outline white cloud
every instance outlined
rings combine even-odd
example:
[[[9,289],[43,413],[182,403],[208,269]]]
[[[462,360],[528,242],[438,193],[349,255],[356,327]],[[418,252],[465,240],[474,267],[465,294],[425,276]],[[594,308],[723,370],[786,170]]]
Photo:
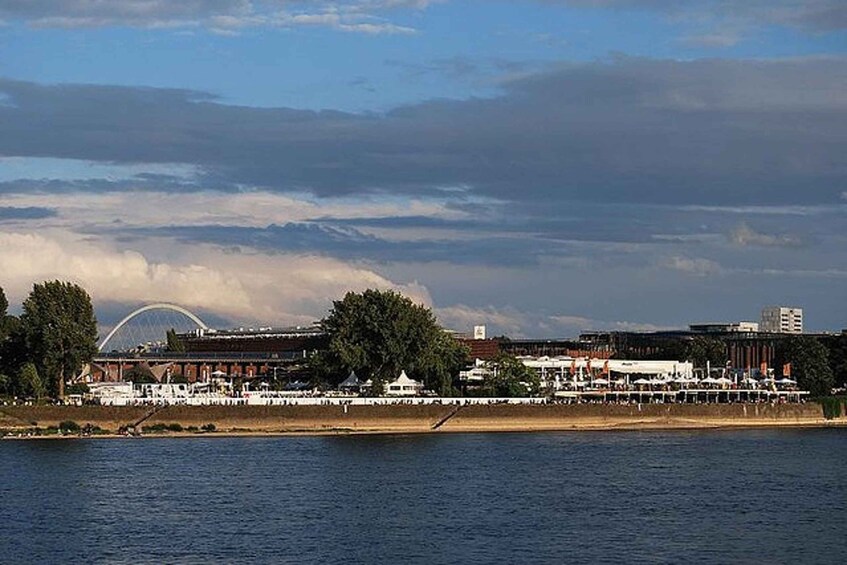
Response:
[[[183,0],[169,2],[142,0],[115,0],[108,2],[93,2],[86,0],[65,0],[59,3],[52,0],[35,0],[25,3],[0,1],[0,16],[5,16],[12,20],[22,20],[35,27],[50,28],[86,28],[120,26],[151,28],[205,28],[214,33],[228,35],[237,35],[240,30],[254,28],[286,28],[302,26],[319,26],[342,31],[369,34],[405,34],[416,33],[415,29],[382,20],[380,14],[401,10],[424,10],[433,2],[428,0],[350,0],[339,2],[324,0]],[[381,20],[374,24],[371,20]]]
[[[720,274],[725,271],[718,262],[703,258],[692,258],[681,256],[672,256],[662,260],[662,265],[666,268],[698,276],[706,276]]]
[[[659,331],[675,329],[674,327],[641,322],[619,321],[612,321],[598,320],[579,316],[567,315],[555,315],[549,317],[550,322],[561,330],[569,330],[571,335],[584,331]]]
[[[451,306],[436,308],[435,312],[440,323],[447,328],[462,332],[470,332],[474,326],[482,324],[489,326],[488,331],[489,335],[502,334],[513,336],[522,336],[528,321],[524,314],[511,308],[498,309],[493,306],[481,307],[473,307],[461,304]]]
[[[320,218],[370,218],[420,216],[456,219],[466,217],[465,213],[448,208],[443,202],[420,199],[376,200],[372,198],[338,199],[323,201],[300,195],[284,195],[261,191],[234,193],[207,191],[181,193],[155,192],[123,192],[92,193],[79,192],[65,193],[17,193],[4,195],[4,205],[16,207],[42,207],[56,210],[60,217],[51,221],[51,225],[74,226],[120,225],[130,227],[153,227],[183,225],[222,225],[248,227],[264,227],[270,224],[281,224]]]
[[[72,280],[87,289],[96,303],[114,302],[131,304],[166,301],[215,313],[237,321],[282,324],[308,323],[323,316],[333,299],[340,298],[346,291],[370,288],[394,289],[420,303],[431,305],[431,299],[426,288],[416,282],[397,284],[370,269],[323,257],[292,255],[264,255],[256,253],[231,253],[209,246],[174,247],[168,253],[174,257],[167,261],[153,261],[144,253],[134,250],[120,249],[84,239],[64,230],[45,230],[38,233],[0,232],[0,271],[3,275],[2,284],[12,302],[22,302],[34,282],[53,279]]]
[[[802,244],[801,240],[795,236],[785,234],[777,235],[773,235],[757,232],[744,223],[742,223],[729,233],[729,238],[732,243],[741,246],[751,246],[792,247],[796,247]]]
[[[546,312],[524,312],[511,308],[498,308],[494,306],[474,307],[460,304],[435,309],[440,322],[449,328],[468,333],[474,325],[484,324],[489,326],[488,335],[503,334],[513,338],[529,337],[574,338],[583,331],[657,331],[678,329],[670,326],[639,322],[599,320],[581,316],[564,314],[550,314]]]

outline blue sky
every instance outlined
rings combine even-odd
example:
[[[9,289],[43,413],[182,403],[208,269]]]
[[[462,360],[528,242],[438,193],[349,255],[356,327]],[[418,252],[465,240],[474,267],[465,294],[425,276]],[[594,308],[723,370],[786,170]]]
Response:
[[[167,299],[238,325],[303,323],[322,316],[332,299],[350,289],[395,288],[431,305],[446,325],[465,331],[476,322],[515,336],[562,336],[590,329],[647,329],[684,327],[688,322],[754,319],[766,304],[804,306],[811,330],[847,327],[847,96],[847,6],[837,0],[719,0],[351,1],[119,0],[104,3],[0,0],[0,282],[15,303],[35,280],[68,277],[89,287],[106,327],[133,305]]]

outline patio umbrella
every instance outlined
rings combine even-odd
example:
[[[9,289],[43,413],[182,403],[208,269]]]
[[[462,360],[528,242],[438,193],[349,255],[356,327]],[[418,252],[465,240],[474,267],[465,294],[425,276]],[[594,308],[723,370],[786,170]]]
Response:
[[[643,378],[640,378],[633,381],[633,384],[640,385],[651,384],[651,381]]]

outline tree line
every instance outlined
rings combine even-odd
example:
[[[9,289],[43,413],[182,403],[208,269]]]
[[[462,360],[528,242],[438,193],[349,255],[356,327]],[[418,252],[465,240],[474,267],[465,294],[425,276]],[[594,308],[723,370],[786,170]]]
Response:
[[[458,375],[469,361],[469,349],[440,326],[431,310],[396,292],[373,290],[349,292],[340,300],[336,300],[320,324],[328,337],[328,347],[310,356],[307,368],[316,382],[335,387],[353,370],[364,380],[372,380],[372,394],[381,394],[386,383],[403,371],[439,395],[454,396],[462,393]],[[65,383],[73,379],[96,353],[97,323],[89,294],[78,285],[56,280],[36,284],[24,302],[20,316],[9,315],[6,295],[0,287],[0,395],[63,398],[65,393]],[[775,369],[790,363],[800,387],[820,396],[827,395],[834,386],[847,386],[847,334],[819,339],[811,336],[791,336],[779,341],[775,359]],[[540,393],[536,374],[512,356],[502,355],[494,361],[499,371],[476,392],[494,396],[523,396]],[[687,360],[702,368],[708,362],[715,367],[723,366],[727,359],[725,344],[715,337],[696,336],[690,339],[667,342],[651,353],[652,358]],[[172,329],[167,335],[169,347],[179,349],[180,343]]]
[[[36,398],[49,397],[62,399],[65,395],[65,384],[73,379],[93,357],[97,350],[97,323],[90,297],[86,291],[76,284],[55,280],[36,284],[22,305],[22,312],[20,316],[9,315],[6,294],[0,286],[0,395]]]

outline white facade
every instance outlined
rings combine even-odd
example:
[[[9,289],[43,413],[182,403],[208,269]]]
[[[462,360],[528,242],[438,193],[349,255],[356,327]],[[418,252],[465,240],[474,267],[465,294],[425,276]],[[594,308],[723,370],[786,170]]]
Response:
[[[762,310],[762,318],[760,326],[760,330],[764,332],[786,333],[799,334],[803,333],[803,312],[802,308],[798,308],[774,306],[772,307],[767,307]]]

